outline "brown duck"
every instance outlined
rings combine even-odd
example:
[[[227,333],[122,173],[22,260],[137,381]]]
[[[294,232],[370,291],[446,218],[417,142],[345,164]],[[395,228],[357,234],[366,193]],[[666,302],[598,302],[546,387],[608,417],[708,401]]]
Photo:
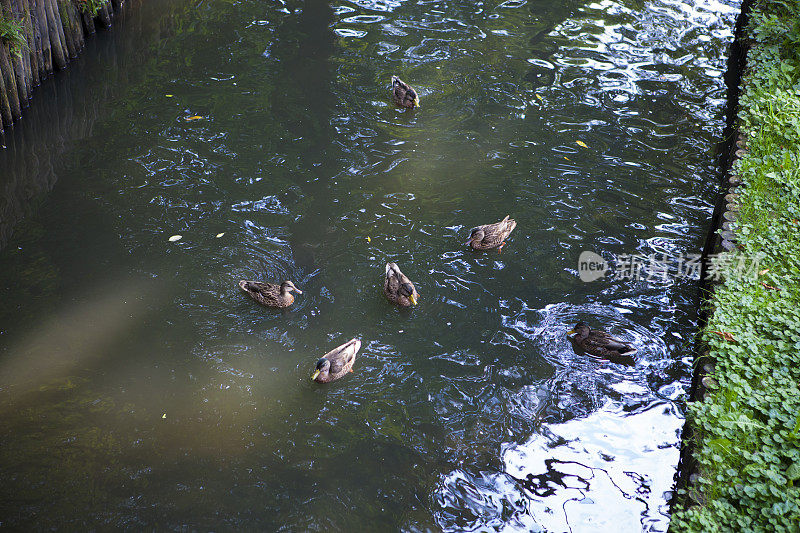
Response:
[[[403,307],[408,307],[412,305],[416,305],[419,295],[410,279],[402,273],[396,263],[386,263],[385,272],[384,293],[391,302]]]
[[[332,350],[319,359],[311,378],[313,380],[320,383],[327,383],[339,379],[352,370],[356,355],[361,346],[361,340],[354,338]]]
[[[507,215],[502,221],[496,223],[479,226],[471,229],[470,239],[464,244],[469,244],[473,250],[485,250],[497,248],[499,254],[505,244],[505,240],[516,226],[516,222]]]
[[[392,76],[392,91],[394,103],[399,106],[407,108],[411,108],[420,107],[419,97],[416,91],[409,85],[401,80],[396,76]]]
[[[267,307],[280,308],[285,308],[290,306],[294,301],[294,297],[291,291],[302,294],[302,291],[295,287],[291,281],[285,281],[279,285],[273,283],[242,280],[239,283],[240,288],[259,303]]]
[[[621,362],[632,363],[632,356],[638,351],[630,345],[620,340],[601,330],[593,330],[585,322],[578,322],[574,328],[566,334],[576,334],[570,340],[583,351],[592,355],[614,362]]]

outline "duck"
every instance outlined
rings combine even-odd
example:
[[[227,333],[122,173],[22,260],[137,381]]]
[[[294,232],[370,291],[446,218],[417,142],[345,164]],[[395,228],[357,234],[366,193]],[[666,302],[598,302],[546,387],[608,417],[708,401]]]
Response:
[[[575,326],[567,335],[575,334],[571,339],[574,345],[578,346],[581,350],[592,355],[614,362],[628,362],[632,361],[632,357],[637,351],[633,346],[613,337],[605,331],[592,329],[585,323],[580,320]]]
[[[320,358],[310,379],[319,383],[327,383],[338,379],[351,372],[357,353],[361,346],[361,342],[358,338],[354,338],[349,341],[335,348]]]
[[[396,263],[391,262],[386,264],[385,270],[384,293],[391,302],[403,307],[415,306],[420,295],[416,290],[414,285],[407,276],[402,273]]]
[[[420,107],[419,97],[416,91],[409,85],[396,76],[392,76],[392,91],[394,103],[400,107],[409,108],[413,108]]]
[[[471,229],[470,238],[465,244],[470,245],[473,250],[485,250],[497,248],[499,254],[505,244],[505,240],[517,225],[515,220],[510,219],[508,215],[501,221],[496,223],[478,226]]]
[[[295,286],[292,282],[287,280],[279,284],[264,282],[241,280],[239,283],[239,287],[256,301],[264,306],[276,308],[286,308],[293,304],[294,300],[292,291],[302,295],[302,291]]]

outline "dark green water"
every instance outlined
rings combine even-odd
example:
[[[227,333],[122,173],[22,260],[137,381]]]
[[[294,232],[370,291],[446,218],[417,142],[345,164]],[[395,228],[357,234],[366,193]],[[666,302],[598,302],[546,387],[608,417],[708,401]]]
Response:
[[[23,123],[3,138],[0,170],[0,527],[76,529],[96,528],[306,531],[450,530],[455,531],[664,531],[677,457],[696,301],[696,280],[634,281],[611,277],[585,284],[577,275],[578,254],[589,249],[614,262],[624,254],[699,253],[716,188],[713,146],[721,136],[724,61],[737,6],[711,0],[638,2],[451,1],[251,2],[147,1],[93,42],[81,60],[41,88]],[[599,362],[575,354],[564,333],[581,317],[633,341],[639,349],[634,366]],[[353,374],[325,387],[308,381],[317,356],[356,335],[364,342]],[[262,309],[237,289],[241,279],[293,280],[305,293],[285,312]],[[471,253],[462,245],[473,225],[499,220],[510,213],[519,224],[503,253]],[[419,306],[409,311],[393,308],[379,293],[385,262],[396,261],[423,295]],[[411,81],[421,93],[422,107],[411,113],[389,105],[388,86],[392,73]]]

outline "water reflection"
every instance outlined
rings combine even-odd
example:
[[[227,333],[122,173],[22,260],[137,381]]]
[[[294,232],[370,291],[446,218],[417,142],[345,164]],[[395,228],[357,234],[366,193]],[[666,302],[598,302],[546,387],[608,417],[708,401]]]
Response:
[[[509,531],[664,530],[688,370],[684,347],[694,327],[695,290],[691,280],[580,282],[575,268],[579,253],[587,249],[612,260],[625,254],[692,253],[701,247],[715,182],[711,149],[721,129],[723,55],[735,6],[709,1],[502,2],[203,2],[176,0],[166,9],[152,7],[142,38],[116,54],[143,54],[114,85],[114,106],[97,114],[79,144],[66,146],[49,179],[50,195],[19,225],[0,259],[0,368],[18,368],[0,386],[0,474],[0,513],[12,527],[164,528],[299,530],[497,530]],[[565,334],[580,318],[632,342],[639,350],[631,364],[600,361],[574,351]],[[318,355],[356,335],[364,341],[353,374],[324,388],[307,379]],[[292,279],[305,293],[286,311],[264,310],[240,292],[237,281]],[[508,215],[519,223],[502,253],[472,253],[462,245],[469,228]],[[417,308],[398,310],[380,294],[385,262],[396,261],[422,294]],[[392,73],[410,81],[421,93],[421,110],[397,110],[388,99]],[[71,363],[47,368],[55,353]],[[29,168],[18,158],[14,173]]]
[[[458,530],[527,531],[585,531],[589,530],[646,531],[661,530],[666,512],[665,492],[671,490],[671,476],[678,453],[673,444],[680,434],[680,421],[670,405],[659,402],[630,409],[609,408],[560,424],[551,424],[526,442],[502,447],[502,471],[465,469],[452,472],[443,478],[436,499],[441,508],[439,517],[444,529]],[[665,425],[665,416],[672,422]]]

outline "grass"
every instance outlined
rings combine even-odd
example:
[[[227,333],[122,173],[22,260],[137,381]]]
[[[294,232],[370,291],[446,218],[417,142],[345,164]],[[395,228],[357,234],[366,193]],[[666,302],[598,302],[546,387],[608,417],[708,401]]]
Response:
[[[1,12],[0,15],[0,39],[8,45],[12,54],[13,55],[20,56],[27,43],[23,31],[23,27],[21,23],[16,21],[5,18]]]
[[[696,455],[701,473],[691,491],[696,503],[692,504],[683,493],[672,519],[672,531],[800,531],[800,0],[781,1],[773,0],[755,3],[747,31],[750,47],[738,117],[740,130],[747,135],[747,152],[734,166],[744,185],[739,196],[740,212],[735,231],[740,249],[721,258],[719,266],[724,280],[708,301],[713,313],[701,337],[717,362],[714,378],[719,386],[703,401],[689,406],[688,421],[696,431]],[[758,266],[745,274],[740,264],[753,265],[756,257]]]

